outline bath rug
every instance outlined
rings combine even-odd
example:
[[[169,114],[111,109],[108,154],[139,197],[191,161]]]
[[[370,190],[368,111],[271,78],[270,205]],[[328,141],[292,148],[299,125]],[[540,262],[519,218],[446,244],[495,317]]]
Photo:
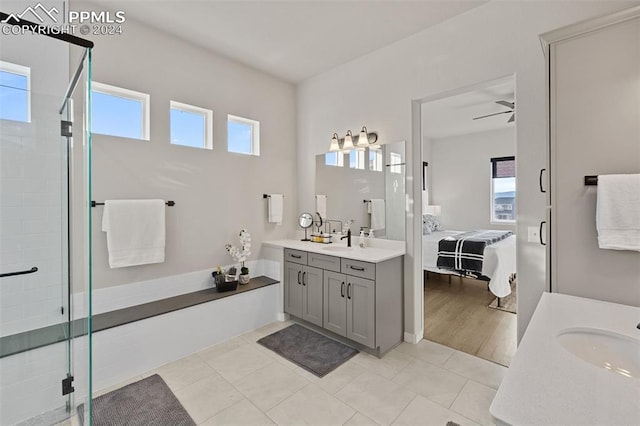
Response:
[[[517,304],[517,288],[516,283],[514,280],[511,285],[512,291],[509,295],[505,297],[500,299],[500,306],[497,306],[498,299],[494,298],[492,302],[487,306],[490,308],[512,313],[516,314]]]
[[[196,424],[160,376],[155,374],[137,382],[130,384],[93,399],[93,426],[133,426],[166,425],[195,426]],[[84,425],[84,405],[79,405],[78,410],[80,424]]]
[[[284,358],[300,366],[318,377],[324,376],[357,354],[359,351],[346,345],[315,332],[298,324],[294,324],[286,328],[258,340],[259,344],[275,352]]]
[[[446,425],[447,426],[460,426],[459,424],[452,421],[448,421]]]

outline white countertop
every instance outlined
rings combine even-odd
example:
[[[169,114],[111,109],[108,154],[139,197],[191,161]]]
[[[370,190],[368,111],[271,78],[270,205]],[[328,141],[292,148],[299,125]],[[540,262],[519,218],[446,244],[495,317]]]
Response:
[[[365,248],[358,247],[358,237],[352,237],[352,248],[347,248],[345,240],[341,243],[322,244],[313,242],[296,240],[292,239],[268,241],[263,242],[264,245],[270,246],[287,248],[355,260],[376,263],[395,258],[404,255],[406,251],[404,241],[392,241],[380,239],[367,239]],[[340,248],[339,250],[331,249],[333,248]]]
[[[559,294],[544,293],[539,303],[507,373],[490,407],[491,414],[500,422],[513,425],[640,425],[640,379],[628,377],[590,364],[564,349],[555,338],[561,330],[574,327],[585,327],[611,331],[640,341],[640,331],[635,327],[640,321],[640,308]]]

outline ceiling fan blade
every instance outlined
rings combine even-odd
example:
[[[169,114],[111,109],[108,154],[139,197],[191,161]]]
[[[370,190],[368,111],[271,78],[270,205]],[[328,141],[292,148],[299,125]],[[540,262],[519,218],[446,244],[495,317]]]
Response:
[[[514,110],[515,104],[514,102],[510,102],[502,100],[500,101],[496,101],[497,104],[507,107]]]
[[[509,118],[508,123],[514,122],[515,120],[515,113]]]
[[[486,115],[473,118],[473,120],[481,119],[493,116],[504,114],[513,113],[513,111],[502,111],[504,112],[500,112]]]

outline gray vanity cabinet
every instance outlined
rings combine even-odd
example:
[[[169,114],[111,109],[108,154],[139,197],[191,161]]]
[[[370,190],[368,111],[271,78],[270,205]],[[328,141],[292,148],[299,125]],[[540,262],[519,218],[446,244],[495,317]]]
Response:
[[[302,317],[302,312],[303,288],[301,280],[304,266],[291,262],[284,262],[284,311],[290,314],[298,317]]]
[[[347,327],[346,337],[357,342],[369,347],[375,347],[375,312],[376,308],[375,301],[375,282],[370,280],[347,275],[346,297]]]
[[[315,267],[304,266],[301,279],[302,285],[302,319],[319,326],[323,326],[323,270]]]
[[[346,275],[330,271],[324,271],[324,328],[337,334],[343,336],[347,337],[347,303],[346,292],[347,288]]]
[[[315,267],[307,266],[307,253],[291,250],[287,250],[285,255],[284,272],[284,311],[292,315],[319,326],[323,325],[323,270]]]

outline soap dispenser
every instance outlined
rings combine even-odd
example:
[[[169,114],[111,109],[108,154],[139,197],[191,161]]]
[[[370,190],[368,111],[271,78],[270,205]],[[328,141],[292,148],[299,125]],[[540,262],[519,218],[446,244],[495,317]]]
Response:
[[[364,248],[365,246],[365,233],[363,229],[360,230],[359,239],[359,247]]]

